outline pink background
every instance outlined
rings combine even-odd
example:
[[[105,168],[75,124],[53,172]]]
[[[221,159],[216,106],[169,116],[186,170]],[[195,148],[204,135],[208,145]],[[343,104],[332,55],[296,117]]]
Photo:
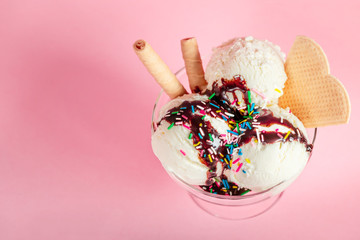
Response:
[[[360,34],[359,1],[280,1],[227,1],[225,5],[217,1],[171,1],[65,0],[59,1],[37,0],[1,0],[0,6],[0,239],[54,239],[220,239],[359,239],[360,189],[358,142],[360,89],[359,78]],[[280,45],[286,53],[298,33],[309,36],[321,44],[328,56],[332,73],[340,79],[348,90],[352,103],[351,124],[320,129],[312,160],[300,178],[288,189],[278,205],[264,215],[248,221],[232,222],[211,217],[195,206],[183,190],[171,181],[152,152],[150,144],[150,120],[153,104],[160,89],[145,70],[132,51],[132,43],[139,38],[147,39],[174,72],[183,65],[181,56],[179,39],[196,35],[202,53],[208,53],[212,47],[232,37],[250,35],[260,38],[266,38]]]

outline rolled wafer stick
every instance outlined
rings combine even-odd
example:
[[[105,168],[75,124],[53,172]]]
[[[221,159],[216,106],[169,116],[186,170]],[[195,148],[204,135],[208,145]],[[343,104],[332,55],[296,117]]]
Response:
[[[175,98],[182,95],[186,94],[187,92],[183,86],[176,77],[170,70],[169,68],[160,57],[146,41],[142,40],[137,40],[133,45],[135,52],[141,61],[153,77],[171,99]]]
[[[181,40],[181,48],[186,70],[188,76],[190,87],[193,93],[194,92],[201,92],[202,90],[206,88],[207,84],[204,77],[204,72],[200,55],[197,42],[195,38],[186,38]]]

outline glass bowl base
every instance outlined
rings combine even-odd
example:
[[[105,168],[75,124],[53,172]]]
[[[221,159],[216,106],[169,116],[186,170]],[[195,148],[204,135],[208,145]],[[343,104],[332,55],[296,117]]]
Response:
[[[194,201],[196,205],[209,214],[216,217],[229,220],[243,220],[252,218],[260,215],[266,212],[270,209],[279,201],[282,196],[284,192],[280,192],[282,193],[267,198],[255,203],[239,205],[228,205],[217,203],[211,202],[198,197],[190,192],[189,194],[190,198]]]

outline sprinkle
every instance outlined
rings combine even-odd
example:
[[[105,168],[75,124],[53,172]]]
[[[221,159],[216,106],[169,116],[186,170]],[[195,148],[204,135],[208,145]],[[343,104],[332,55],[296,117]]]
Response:
[[[264,99],[266,99],[266,97],[261,93],[257,90],[253,88],[250,90],[257,94]]]
[[[237,163],[240,159],[241,158],[238,158],[232,162],[233,164]]]
[[[236,171],[237,172],[240,170],[243,164],[244,163],[240,163]]]
[[[177,125],[182,125],[184,123],[181,121],[179,121],[174,123]]]
[[[261,134],[261,141],[264,142],[264,136],[265,135]]]
[[[194,107],[195,106],[191,105],[192,112],[194,113],[195,112]]]
[[[179,109],[186,109],[186,107],[182,107]]]
[[[201,150],[200,155],[202,156],[204,151],[205,150]]]
[[[187,119],[189,118],[184,115],[182,115],[183,118],[187,120],[189,120]]]
[[[199,128],[199,130],[202,136],[204,136],[204,133],[202,128]]]
[[[289,135],[291,132],[292,131],[288,131],[288,132],[284,138],[285,141]]]
[[[174,112],[170,113],[172,114],[176,114],[180,112],[176,111]]]
[[[203,107],[199,105],[197,105],[198,108],[202,110],[204,110],[204,107]]]
[[[215,96],[215,93],[214,93],[208,98],[211,99]]]
[[[247,193],[251,191],[249,190],[247,190],[245,191],[240,194],[241,196],[246,194]]]
[[[229,120],[227,118],[222,115],[222,117],[225,121]]]
[[[185,156],[186,156],[186,153],[182,150],[180,150],[181,153]]]
[[[240,132],[239,125],[240,124],[236,123],[237,131],[238,132]]]
[[[189,135],[189,139],[191,139],[193,134],[191,132]],[[200,142],[199,143],[200,145]]]
[[[231,186],[235,189],[239,188],[236,186],[235,186]]]
[[[190,130],[190,127],[184,124],[183,125],[184,127]]]
[[[233,105],[236,103],[236,99],[230,104]]]
[[[248,115],[250,112],[250,108],[249,104],[247,105]]]
[[[173,127],[175,123],[173,122],[168,128],[168,130],[172,128]]]
[[[227,180],[223,179],[222,180],[223,184],[226,189],[229,189],[230,188],[228,183]]]
[[[250,111],[253,112],[255,104],[256,103],[252,103]]]
[[[231,117],[234,117],[234,114],[233,114],[226,112],[225,113],[225,114]]]
[[[299,138],[300,136],[300,134],[299,129],[296,129],[298,136]]]
[[[210,102],[209,104],[217,108],[221,108],[220,107]]]
[[[239,133],[229,130],[226,131],[230,133],[238,136],[239,134]]]
[[[201,119],[202,119],[203,121],[206,116],[205,114]]]
[[[239,156],[243,155],[242,150],[243,149],[239,149],[238,155],[241,155]]]
[[[250,104],[251,101],[251,92],[250,91],[246,92],[248,93],[248,98]]]
[[[226,157],[230,162],[230,159],[229,155],[226,155]]]
[[[200,139],[204,139],[203,138],[199,132],[198,135],[200,138]]]
[[[247,163],[251,163],[249,159],[247,158],[245,159]]]
[[[247,125],[250,130],[252,129],[249,122],[247,122]]]
[[[280,93],[282,92],[280,90],[276,88],[275,91],[279,92]]]
[[[209,159],[212,164],[213,161],[210,154],[208,155],[209,157]]]
[[[214,141],[211,134],[209,132],[209,137],[211,141]]]
[[[277,136],[279,136],[279,138],[283,138],[283,136],[279,133],[277,133]]]
[[[199,142],[196,144],[194,144],[195,147],[199,145],[201,143]]]
[[[280,121],[281,121],[282,124],[283,122],[283,118],[282,116]]]
[[[241,171],[246,174],[246,171],[244,170]]]

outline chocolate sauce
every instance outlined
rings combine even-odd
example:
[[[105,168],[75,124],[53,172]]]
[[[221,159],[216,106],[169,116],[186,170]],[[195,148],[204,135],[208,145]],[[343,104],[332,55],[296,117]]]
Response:
[[[204,101],[185,101],[180,105],[169,110],[165,116],[159,121],[158,126],[164,120],[171,124],[169,130],[175,125],[181,125],[189,129],[189,139],[191,138],[195,148],[198,150],[199,161],[209,168],[207,175],[206,185],[199,186],[204,190],[210,192],[223,195],[241,195],[249,191],[249,189],[242,188],[233,182],[229,182],[224,174],[225,169],[231,170],[231,160],[240,157],[233,154],[241,155],[241,146],[248,143],[253,139],[262,143],[260,144],[271,144],[279,142],[297,141],[305,145],[307,151],[312,152],[312,145],[307,143],[305,136],[299,129],[294,127],[289,121],[275,117],[271,111],[267,109],[262,109],[251,102],[251,96],[245,80],[242,76],[236,76],[230,80],[221,79],[221,87],[216,82],[213,86],[212,91],[207,90],[204,94],[208,96],[208,100]],[[211,124],[208,120],[209,117],[223,119],[228,125],[230,129],[227,134],[232,137],[232,141],[229,141],[230,137],[221,135]],[[275,124],[291,129],[286,135],[276,131],[259,131],[258,126],[269,127]],[[244,102],[248,108],[240,110],[238,100],[235,92],[237,90],[242,92]],[[220,176],[217,176],[217,164],[221,162],[222,170]],[[232,94],[234,100],[232,104],[226,94]],[[245,170],[241,171],[246,174]]]

